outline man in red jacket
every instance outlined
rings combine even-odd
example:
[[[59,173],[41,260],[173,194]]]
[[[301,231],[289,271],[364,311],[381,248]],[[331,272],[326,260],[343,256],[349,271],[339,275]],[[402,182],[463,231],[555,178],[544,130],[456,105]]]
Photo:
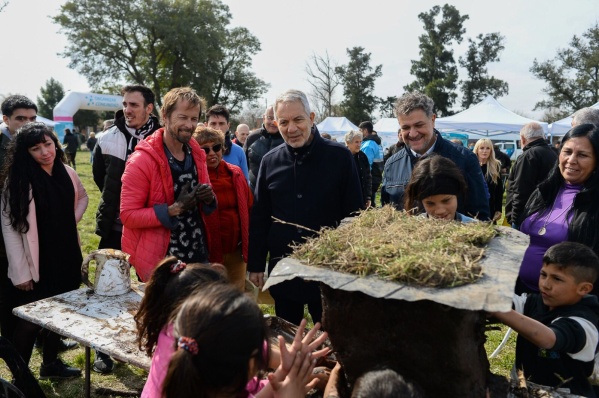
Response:
[[[191,138],[199,119],[203,101],[190,87],[172,89],[165,95],[161,112],[163,127],[139,143],[127,162],[122,180],[120,217],[123,223],[122,249],[130,255],[130,261],[142,281],[147,281],[157,263],[167,255],[172,255],[187,263],[209,262],[209,255],[217,262],[219,253],[208,253],[211,240],[208,215],[216,209],[216,199],[209,182],[205,153],[196,141]]]

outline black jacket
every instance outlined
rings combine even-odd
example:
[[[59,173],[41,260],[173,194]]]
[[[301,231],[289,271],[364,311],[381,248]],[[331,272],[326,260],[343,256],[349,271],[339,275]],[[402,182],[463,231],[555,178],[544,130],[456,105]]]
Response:
[[[66,145],[65,152],[66,153],[75,153],[79,147],[79,140],[77,136],[72,133],[68,133],[64,136],[63,141],[63,145]]]
[[[369,165],[367,156],[361,151],[359,151],[353,155],[356,165],[358,171],[358,175],[360,179],[360,183],[362,188],[362,193],[364,202],[371,200],[372,194],[372,183],[370,165]]]
[[[503,208],[503,196],[504,192],[503,181],[499,175],[496,183],[489,177],[487,177],[487,164],[480,166],[484,177],[490,194],[489,201],[490,214],[492,218],[496,212],[502,212]]]
[[[541,349],[530,342],[520,335],[517,339],[515,364],[518,369],[522,369],[529,380],[538,384],[554,387],[561,385],[565,388],[570,388],[571,393],[586,397],[596,397],[594,392],[588,380],[593,371],[594,359],[586,360],[575,359],[569,355],[579,353],[588,344],[585,331],[580,323],[574,319],[586,320],[596,327],[599,317],[599,304],[595,296],[588,295],[583,297],[581,301],[572,305],[557,307],[551,310],[543,303],[541,295],[533,294],[526,298],[523,314],[542,323],[553,330],[556,336],[555,346],[550,349]]]
[[[557,155],[543,139],[537,139],[527,144],[523,149],[523,154],[519,156],[509,174],[507,184],[506,207],[506,216],[508,223],[518,225],[525,208],[526,204],[532,193],[540,183],[548,176],[549,172],[557,161]]]
[[[255,191],[256,181],[261,161],[265,154],[274,148],[284,143],[284,141],[280,133],[270,134],[262,125],[262,128],[256,131],[251,140],[249,135],[247,139],[248,146],[246,149],[246,155],[248,162],[250,186]]]
[[[313,128],[314,137],[310,145],[297,149],[293,148],[286,144],[279,146],[264,155],[257,179],[254,204],[251,213],[249,235],[248,272],[264,272],[267,256],[270,255],[268,267],[271,271],[278,261],[292,252],[290,244],[299,243],[312,236],[323,227],[337,227],[342,219],[359,210],[363,203],[359,179],[354,160],[349,150],[341,144],[322,138],[316,128]],[[280,285],[285,285],[281,294],[299,299],[319,295],[318,285],[309,287],[298,279],[271,287],[272,294]],[[273,216],[281,220],[287,223],[273,221]]]

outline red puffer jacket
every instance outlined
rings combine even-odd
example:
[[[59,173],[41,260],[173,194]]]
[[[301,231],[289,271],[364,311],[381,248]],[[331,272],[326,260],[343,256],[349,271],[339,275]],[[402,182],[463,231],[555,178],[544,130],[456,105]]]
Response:
[[[138,143],[135,152],[128,158],[122,180],[120,217],[123,223],[122,247],[123,251],[130,254],[130,262],[135,268],[142,281],[147,281],[158,262],[164,258],[167,252],[171,231],[162,225],[155,213],[154,206],[164,204],[170,205],[174,203],[174,187],[171,173],[163,146],[163,127],[155,132],[145,140]],[[217,245],[213,245],[213,240],[219,238],[213,217],[207,217],[202,210],[202,203],[199,208],[204,222],[209,255],[212,262],[222,262],[222,256]],[[209,183],[205,153],[193,138],[189,143],[198,174],[199,183]]]

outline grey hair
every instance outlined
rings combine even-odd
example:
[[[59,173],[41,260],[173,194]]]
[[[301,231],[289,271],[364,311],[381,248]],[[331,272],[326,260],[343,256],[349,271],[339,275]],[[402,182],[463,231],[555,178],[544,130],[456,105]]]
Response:
[[[434,103],[432,99],[424,94],[417,92],[409,92],[402,95],[397,101],[394,108],[397,116],[403,115],[407,115],[413,111],[420,109],[425,113],[427,117],[431,117],[433,114]]]
[[[528,140],[531,140],[539,138],[544,138],[545,134],[542,127],[539,123],[535,122],[530,122],[522,127],[520,131],[520,135],[521,135]]]
[[[306,94],[299,90],[290,89],[279,95],[276,99],[273,110],[276,118],[277,118],[276,109],[280,103],[289,102],[301,102],[307,115],[309,115],[311,112],[309,103]]]
[[[354,139],[354,138],[358,137],[362,138],[363,136],[363,135],[360,131],[350,130],[349,132],[345,134],[344,139],[346,143],[349,143],[353,141]]]
[[[572,127],[574,127],[583,124],[592,124],[599,125],[599,108],[586,107],[577,111],[573,114],[571,123]]]

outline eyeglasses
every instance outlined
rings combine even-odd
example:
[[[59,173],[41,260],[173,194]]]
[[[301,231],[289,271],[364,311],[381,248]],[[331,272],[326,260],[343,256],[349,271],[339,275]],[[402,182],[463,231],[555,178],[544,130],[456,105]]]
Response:
[[[202,147],[202,148],[208,156],[211,150],[215,153],[219,152],[222,148],[222,144],[217,144],[211,147]]]

